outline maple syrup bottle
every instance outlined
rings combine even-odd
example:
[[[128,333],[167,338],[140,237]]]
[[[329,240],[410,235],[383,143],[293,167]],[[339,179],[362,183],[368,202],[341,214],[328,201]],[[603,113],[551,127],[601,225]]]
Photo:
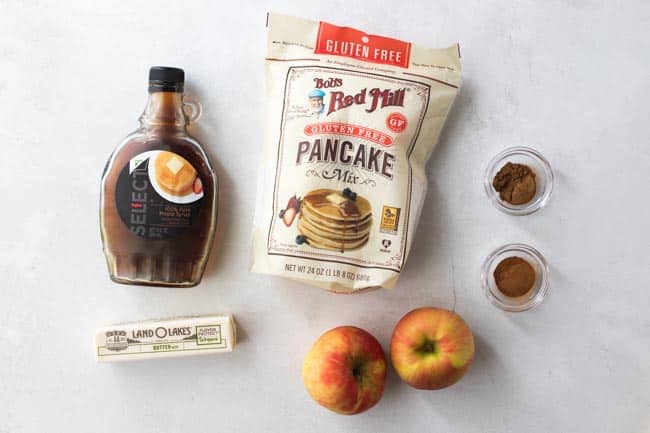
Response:
[[[114,282],[130,284],[189,287],[199,283],[203,274],[213,239],[216,224],[217,204],[217,178],[207,156],[198,141],[188,134],[186,126],[200,115],[200,105],[183,101],[184,73],[182,69],[167,67],[151,67],[149,74],[149,100],[140,120],[141,126],[120,143],[110,157],[101,179],[100,218],[101,234],[110,277]],[[185,108],[192,109],[192,116],[186,115]]]

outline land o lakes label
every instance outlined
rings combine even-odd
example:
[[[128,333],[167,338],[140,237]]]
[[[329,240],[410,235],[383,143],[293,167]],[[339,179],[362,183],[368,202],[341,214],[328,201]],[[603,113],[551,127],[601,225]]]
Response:
[[[234,320],[231,315],[185,317],[120,324],[100,329],[96,332],[95,339],[96,358],[99,362],[122,361],[140,359],[208,354],[233,351],[236,341],[236,330]]]

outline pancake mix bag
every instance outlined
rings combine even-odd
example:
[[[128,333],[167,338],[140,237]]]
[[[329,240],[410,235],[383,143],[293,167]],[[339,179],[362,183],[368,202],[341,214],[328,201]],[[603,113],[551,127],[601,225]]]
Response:
[[[435,145],[460,84],[461,69],[459,47],[455,45],[445,49],[433,49],[348,28],[269,13],[266,63],[265,131],[253,233],[254,272],[280,275],[339,292],[351,292],[374,287],[393,288],[410,252],[427,187],[425,164]]]

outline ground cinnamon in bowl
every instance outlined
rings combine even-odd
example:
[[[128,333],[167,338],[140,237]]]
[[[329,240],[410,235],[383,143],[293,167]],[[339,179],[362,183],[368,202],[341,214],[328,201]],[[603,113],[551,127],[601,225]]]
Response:
[[[519,257],[514,256],[503,259],[496,267],[493,274],[498,290],[508,297],[516,297],[524,295],[532,289],[536,280],[536,272],[529,262]]]
[[[510,312],[522,312],[535,307],[541,303],[550,292],[550,270],[548,264],[542,254],[533,247],[523,244],[506,244],[496,249],[486,257],[481,268],[481,284],[485,294],[491,303],[502,310]]]
[[[529,202],[535,197],[536,189],[536,185],[535,174],[528,165],[523,164],[507,162],[497,173],[494,178],[492,184],[496,191],[498,191],[501,199],[513,205],[521,205]]]

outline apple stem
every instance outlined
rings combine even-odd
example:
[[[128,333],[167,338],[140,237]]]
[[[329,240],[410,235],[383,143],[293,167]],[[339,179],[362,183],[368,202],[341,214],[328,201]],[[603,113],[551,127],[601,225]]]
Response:
[[[435,342],[431,341],[428,341],[421,347],[421,351],[425,353],[434,353],[436,350],[436,346]]]

